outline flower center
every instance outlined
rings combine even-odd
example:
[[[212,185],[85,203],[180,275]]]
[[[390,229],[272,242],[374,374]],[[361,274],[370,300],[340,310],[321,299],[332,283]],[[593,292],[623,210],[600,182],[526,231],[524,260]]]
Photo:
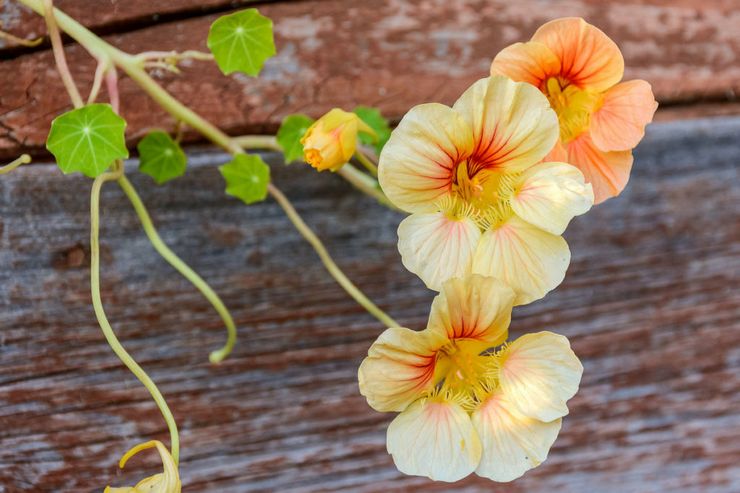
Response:
[[[463,394],[470,397],[474,396],[475,391],[483,379],[486,372],[486,357],[480,354],[484,349],[478,341],[457,340],[448,343],[440,349],[437,355],[434,380],[437,384],[441,384],[442,390],[449,391],[455,394]]]
[[[558,117],[560,129],[560,138],[563,143],[569,142],[590,128],[591,116],[600,106],[602,102],[601,94],[586,90],[580,89],[574,85],[557,77],[552,77],[547,80],[543,90]]]
[[[484,230],[504,222],[513,214],[510,204],[510,199],[514,192],[513,184],[518,174],[507,172],[501,169],[489,169],[472,166],[469,161],[464,161],[456,165],[451,187],[452,196],[440,204],[440,209],[453,219],[468,217],[472,219]]]

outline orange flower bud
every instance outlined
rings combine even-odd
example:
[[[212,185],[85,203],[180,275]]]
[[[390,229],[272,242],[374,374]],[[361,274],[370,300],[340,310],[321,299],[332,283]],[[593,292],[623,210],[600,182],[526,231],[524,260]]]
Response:
[[[352,156],[355,152],[359,131],[375,136],[375,132],[355,114],[334,108],[319,119],[307,130],[301,140],[304,147],[304,159],[313,167],[320,171],[328,170],[336,171],[344,165]]]

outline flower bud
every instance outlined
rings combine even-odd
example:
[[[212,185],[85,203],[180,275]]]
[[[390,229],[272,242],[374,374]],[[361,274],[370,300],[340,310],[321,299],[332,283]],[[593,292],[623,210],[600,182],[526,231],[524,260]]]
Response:
[[[350,159],[355,152],[359,131],[375,136],[375,132],[355,114],[334,108],[319,119],[307,130],[301,140],[304,147],[304,159],[313,167],[320,171],[328,170],[336,171]]]

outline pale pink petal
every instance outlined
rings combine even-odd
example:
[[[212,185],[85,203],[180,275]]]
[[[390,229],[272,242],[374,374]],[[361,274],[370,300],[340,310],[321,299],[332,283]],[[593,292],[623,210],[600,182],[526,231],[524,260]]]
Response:
[[[427,477],[436,481],[455,482],[471,474],[477,468],[481,455],[481,444],[467,413],[459,404],[429,400],[418,400],[393,420],[389,426],[387,434],[387,450],[391,454],[398,469],[405,474]]]
[[[499,383],[501,390],[522,415],[548,422],[569,414],[566,402],[576,394],[584,368],[571,348],[567,337],[545,331],[522,336],[509,345],[500,356]]]
[[[453,277],[460,277],[470,272],[472,257],[481,235],[480,229],[473,220],[468,218],[452,219],[442,212],[413,214],[401,222],[398,229],[398,247],[402,257],[403,265],[411,272],[418,275],[429,288],[438,291],[442,288],[443,283]]]
[[[481,441],[483,450],[480,463],[475,472],[479,475],[500,482],[509,482],[521,476],[527,471],[537,466],[546,460],[549,451],[561,428],[561,420],[557,419],[547,423],[522,415],[505,395],[497,390],[485,400],[473,414],[472,421]]]

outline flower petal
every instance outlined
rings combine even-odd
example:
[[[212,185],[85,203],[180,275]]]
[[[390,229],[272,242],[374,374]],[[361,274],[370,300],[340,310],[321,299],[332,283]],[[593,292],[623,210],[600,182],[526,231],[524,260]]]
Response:
[[[468,415],[459,404],[448,402],[442,402],[423,399],[417,401],[393,420],[389,426],[387,436],[387,450],[391,454],[398,469],[403,473],[411,475],[424,476],[436,481],[454,482],[471,474],[478,465],[481,455],[481,444]]]
[[[548,233],[515,216],[497,228],[486,231],[481,238],[473,259],[472,271],[477,274],[494,277],[502,280],[512,287],[516,293],[515,305],[526,304],[539,299],[562,282],[570,260],[570,252],[567,244],[562,237]]]
[[[594,199],[591,184],[586,184],[583,174],[575,167],[569,164],[548,162],[539,164],[534,166],[521,175],[520,180],[511,199],[511,205],[515,213],[527,222],[554,235],[562,235],[571,219],[588,211],[592,206]]]
[[[517,82],[525,82],[541,88],[548,78],[559,74],[561,67],[560,61],[546,45],[536,42],[527,42],[525,43],[516,43],[505,48],[496,55],[491,66],[491,76],[500,75],[508,77]]]
[[[402,411],[412,402],[418,399],[423,393],[432,389],[436,352],[447,340],[440,340],[438,336],[427,331],[419,332],[404,328],[389,328],[383,332],[368,350],[368,355],[359,367],[358,374],[360,393],[367,398],[368,404],[376,410],[381,412]]]
[[[472,174],[481,169],[504,168],[508,171],[520,171],[540,161],[552,148],[559,136],[559,126],[556,114],[550,107],[548,100],[538,89],[527,83],[513,81],[505,77],[496,76],[479,80],[466,90],[453,106],[464,118],[473,131],[475,147],[468,166],[468,173]]]
[[[617,196],[624,188],[628,181],[633,162],[633,157],[631,151],[614,151],[608,152],[602,151],[595,146],[588,131],[566,145],[568,153],[567,162],[579,168],[584,175],[587,183],[592,184],[594,196],[594,204],[598,204],[611,197]]]
[[[624,60],[618,47],[607,35],[594,26],[587,23],[581,18],[561,18],[549,22],[540,27],[530,40],[547,45],[561,63],[561,76],[581,88],[588,88],[598,92],[605,91],[619,82],[622,78],[624,70]]]
[[[453,277],[460,277],[470,272],[472,257],[481,235],[479,227],[470,218],[450,219],[443,213],[417,213],[408,217],[401,222],[398,228],[398,247],[402,257],[403,265],[411,272],[418,275],[431,290],[439,291],[445,281]]]
[[[460,116],[450,108],[441,104],[429,103],[416,106],[407,113],[393,132],[385,146],[379,160],[379,181],[385,193],[394,205],[409,212],[432,212],[436,210],[435,203],[448,193],[456,164],[467,158],[473,146],[471,129]]]
[[[546,331],[522,336],[509,345],[500,356],[499,383],[501,390],[522,415],[548,422],[569,414],[566,401],[574,396],[578,389],[583,371],[583,366],[571,348],[567,337]]]
[[[433,300],[428,329],[444,334],[449,339],[471,339],[486,343],[487,348],[502,344],[507,338],[515,294],[509,286],[497,279],[476,275],[471,275],[464,278],[451,279],[445,283],[440,294]]]
[[[618,84],[606,92],[601,106],[591,117],[591,137],[596,147],[604,151],[611,151],[628,150],[634,148],[644,136],[645,126],[651,122],[658,105],[654,97],[650,84],[643,80],[633,80]]]
[[[518,412],[507,397],[499,391],[494,391],[472,415],[472,422],[482,442],[483,451],[480,463],[475,472],[479,475],[500,482],[508,482],[520,477],[528,470],[536,467],[544,461],[561,428],[561,419],[548,422],[542,422],[525,416]]]

